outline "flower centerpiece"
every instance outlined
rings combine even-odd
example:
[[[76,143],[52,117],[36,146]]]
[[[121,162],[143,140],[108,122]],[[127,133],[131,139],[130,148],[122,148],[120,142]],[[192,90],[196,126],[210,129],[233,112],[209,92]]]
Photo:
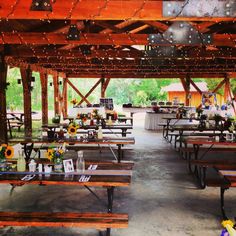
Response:
[[[54,171],[57,172],[62,172],[63,168],[63,159],[65,151],[65,144],[64,142],[63,146],[61,146],[57,148],[50,148],[48,149],[46,154],[48,159],[50,160],[50,162],[54,163]]]
[[[91,118],[91,114],[89,113],[90,114],[84,113],[78,113],[77,115],[77,119],[80,120],[80,125],[83,126],[84,126],[87,120]]]
[[[92,113],[91,114],[91,119],[96,119],[97,123],[98,124],[99,124],[103,117],[101,114],[100,115],[98,109],[93,109]]]
[[[2,144],[0,147],[0,171],[6,171],[6,159],[9,159],[13,157],[14,155],[14,151],[13,147],[10,146],[6,144]]]
[[[71,137],[75,137],[77,133],[77,129],[80,127],[75,121],[75,120],[71,122],[68,127],[68,132]]]

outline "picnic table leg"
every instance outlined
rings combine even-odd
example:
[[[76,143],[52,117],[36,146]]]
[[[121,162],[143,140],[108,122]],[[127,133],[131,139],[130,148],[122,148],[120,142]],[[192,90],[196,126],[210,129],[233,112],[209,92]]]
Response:
[[[189,154],[188,163],[189,172],[192,173],[196,174],[197,172],[196,165],[194,165],[194,169],[192,168],[191,159],[192,156],[190,155]],[[196,160],[198,159],[199,145],[194,144],[193,146],[194,154],[194,159]]]
[[[123,128],[122,131],[122,137],[126,137],[126,133],[127,129],[125,128]]]
[[[199,166],[195,168],[198,168],[197,172],[198,174],[197,178],[198,178],[199,185],[201,189],[205,189],[206,185],[206,169],[207,169],[206,167]]]
[[[221,200],[220,198],[221,204],[221,209],[222,215],[224,220],[228,220],[228,217],[226,216],[224,202],[224,195],[225,191],[229,188],[221,187],[220,190],[220,196]]]
[[[118,163],[120,163],[122,158],[122,153],[121,144],[117,144],[118,150],[117,149],[118,153]]]
[[[114,191],[114,187],[109,187],[107,188],[108,204],[108,213],[112,213],[113,209],[113,203]],[[110,236],[111,232],[111,228],[107,228],[106,232],[106,236]]]
[[[10,138],[12,138],[12,132],[11,128],[10,121],[11,120],[7,119],[7,123],[9,132],[10,134]]]

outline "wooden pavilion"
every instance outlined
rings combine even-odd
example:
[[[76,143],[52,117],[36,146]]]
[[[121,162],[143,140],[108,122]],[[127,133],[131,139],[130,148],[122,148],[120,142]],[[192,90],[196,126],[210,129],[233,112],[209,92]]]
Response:
[[[225,96],[233,98],[230,88],[230,79],[236,77],[236,26],[235,22],[236,12],[236,5],[234,1],[222,1],[218,0],[202,1],[198,5],[192,1],[142,0],[74,0],[70,1],[52,0],[0,0],[0,27],[1,31],[0,44],[0,141],[7,142],[6,103],[6,95],[7,83],[6,78],[8,66],[20,68],[24,94],[25,134],[30,137],[32,130],[31,105],[31,87],[32,71],[39,71],[42,88],[42,122],[46,124],[48,120],[47,87],[48,74],[53,75],[55,113],[67,114],[67,87],[71,86],[81,97],[81,102],[90,103],[87,98],[97,86],[101,85],[101,97],[105,97],[105,92],[110,80],[114,78],[180,78],[186,93],[186,105],[189,103],[188,96],[191,83],[199,93],[202,93],[191,78],[222,78],[222,82],[215,88],[214,93],[225,84]],[[69,79],[73,77],[84,78],[98,78],[98,80],[87,94],[83,95],[73,84]],[[63,78],[63,91],[60,95],[58,87],[59,78]]]

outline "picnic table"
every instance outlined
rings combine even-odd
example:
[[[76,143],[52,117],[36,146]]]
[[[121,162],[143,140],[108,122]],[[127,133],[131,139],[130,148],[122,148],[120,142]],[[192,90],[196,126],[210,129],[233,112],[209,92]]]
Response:
[[[33,149],[34,149],[34,145],[36,144],[40,145],[38,149],[44,148],[43,144],[44,146],[45,144],[47,149],[48,145],[56,144],[61,145],[64,143],[71,148],[77,149],[84,146],[89,148],[92,147],[90,146],[99,148],[102,146],[108,146],[113,155],[118,162],[120,162],[123,157],[123,146],[126,145],[130,145],[135,144],[135,139],[132,137],[105,137],[104,136],[102,140],[95,140],[91,141],[87,140],[82,140],[67,138],[55,140],[54,141],[50,140],[46,137],[37,138],[33,138],[29,137],[31,138],[19,138],[13,139],[12,138],[11,143],[19,143],[23,145],[24,151],[26,158],[26,160],[29,160]],[[117,146],[117,156],[115,153],[112,147],[115,146],[113,145]]]
[[[193,154],[194,156],[194,160],[191,160],[191,155],[190,157],[188,161],[189,161],[189,167],[190,171],[194,173],[197,178],[198,181],[201,188],[205,188],[206,184],[206,171],[207,167],[210,167],[217,168],[217,166],[223,166],[228,168],[229,166],[234,165],[236,164],[236,161],[216,160],[215,159],[210,161],[208,160],[203,161],[207,154],[208,153],[212,151],[224,154],[227,153],[232,152],[236,152],[236,142],[228,141],[216,141],[215,139],[211,138],[198,138],[188,137],[190,138],[186,138],[185,143],[188,145],[192,145]],[[204,151],[203,154],[199,155],[199,151],[202,149]],[[202,146],[205,145],[204,147]],[[194,167],[191,166],[193,165]]]
[[[54,185],[63,186],[63,190],[67,186],[84,187],[94,196],[98,199],[98,204],[105,204],[105,212],[84,212],[80,213],[70,212],[28,212],[26,209],[26,212],[0,212],[0,226],[27,226],[50,227],[76,227],[95,228],[104,231],[106,236],[110,236],[111,228],[128,228],[128,214],[113,213],[113,208],[114,190],[118,187],[127,187],[131,184],[131,179],[133,164],[132,162],[117,163],[113,162],[91,162],[86,162],[86,170],[82,173],[59,173],[53,172],[49,174],[48,173],[34,172],[1,172],[0,179],[0,184],[11,184],[12,186],[33,185],[50,186]],[[105,188],[107,193],[107,200],[101,199],[91,187],[103,189]],[[99,235],[103,235],[101,231]]]
[[[123,136],[121,137],[126,137],[126,136],[128,133],[127,129],[128,130],[134,129],[132,125],[124,124],[113,124],[111,125],[107,125],[104,127],[101,128],[105,131],[102,132],[105,134],[120,134]],[[42,129],[50,130],[55,132],[55,131],[61,127],[62,127],[65,129],[67,129],[69,125],[68,123],[62,123],[60,124],[44,124],[42,125]],[[77,130],[78,133],[87,133],[87,130],[90,129],[98,129],[98,126],[96,125],[83,125],[83,127],[81,127],[78,129]],[[114,131],[115,130],[121,130],[121,133]]]

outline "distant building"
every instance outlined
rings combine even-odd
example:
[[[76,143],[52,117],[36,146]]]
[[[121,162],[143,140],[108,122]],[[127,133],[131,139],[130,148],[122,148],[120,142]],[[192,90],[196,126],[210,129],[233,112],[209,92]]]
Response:
[[[169,85],[162,88],[162,89],[163,92],[167,92],[167,99],[172,102],[177,100],[181,103],[184,103],[185,101],[185,91],[181,83],[173,83]],[[190,105],[192,106],[196,106],[200,105],[202,101],[202,97],[192,85],[190,85],[190,92],[191,96]],[[205,82],[196,82],[197,87],[203,92],[208,92],[207,83]],[[217,104],[219,105],[223,104],[224,100],[223,96],[217,94],[216,96],[217,100]]]

